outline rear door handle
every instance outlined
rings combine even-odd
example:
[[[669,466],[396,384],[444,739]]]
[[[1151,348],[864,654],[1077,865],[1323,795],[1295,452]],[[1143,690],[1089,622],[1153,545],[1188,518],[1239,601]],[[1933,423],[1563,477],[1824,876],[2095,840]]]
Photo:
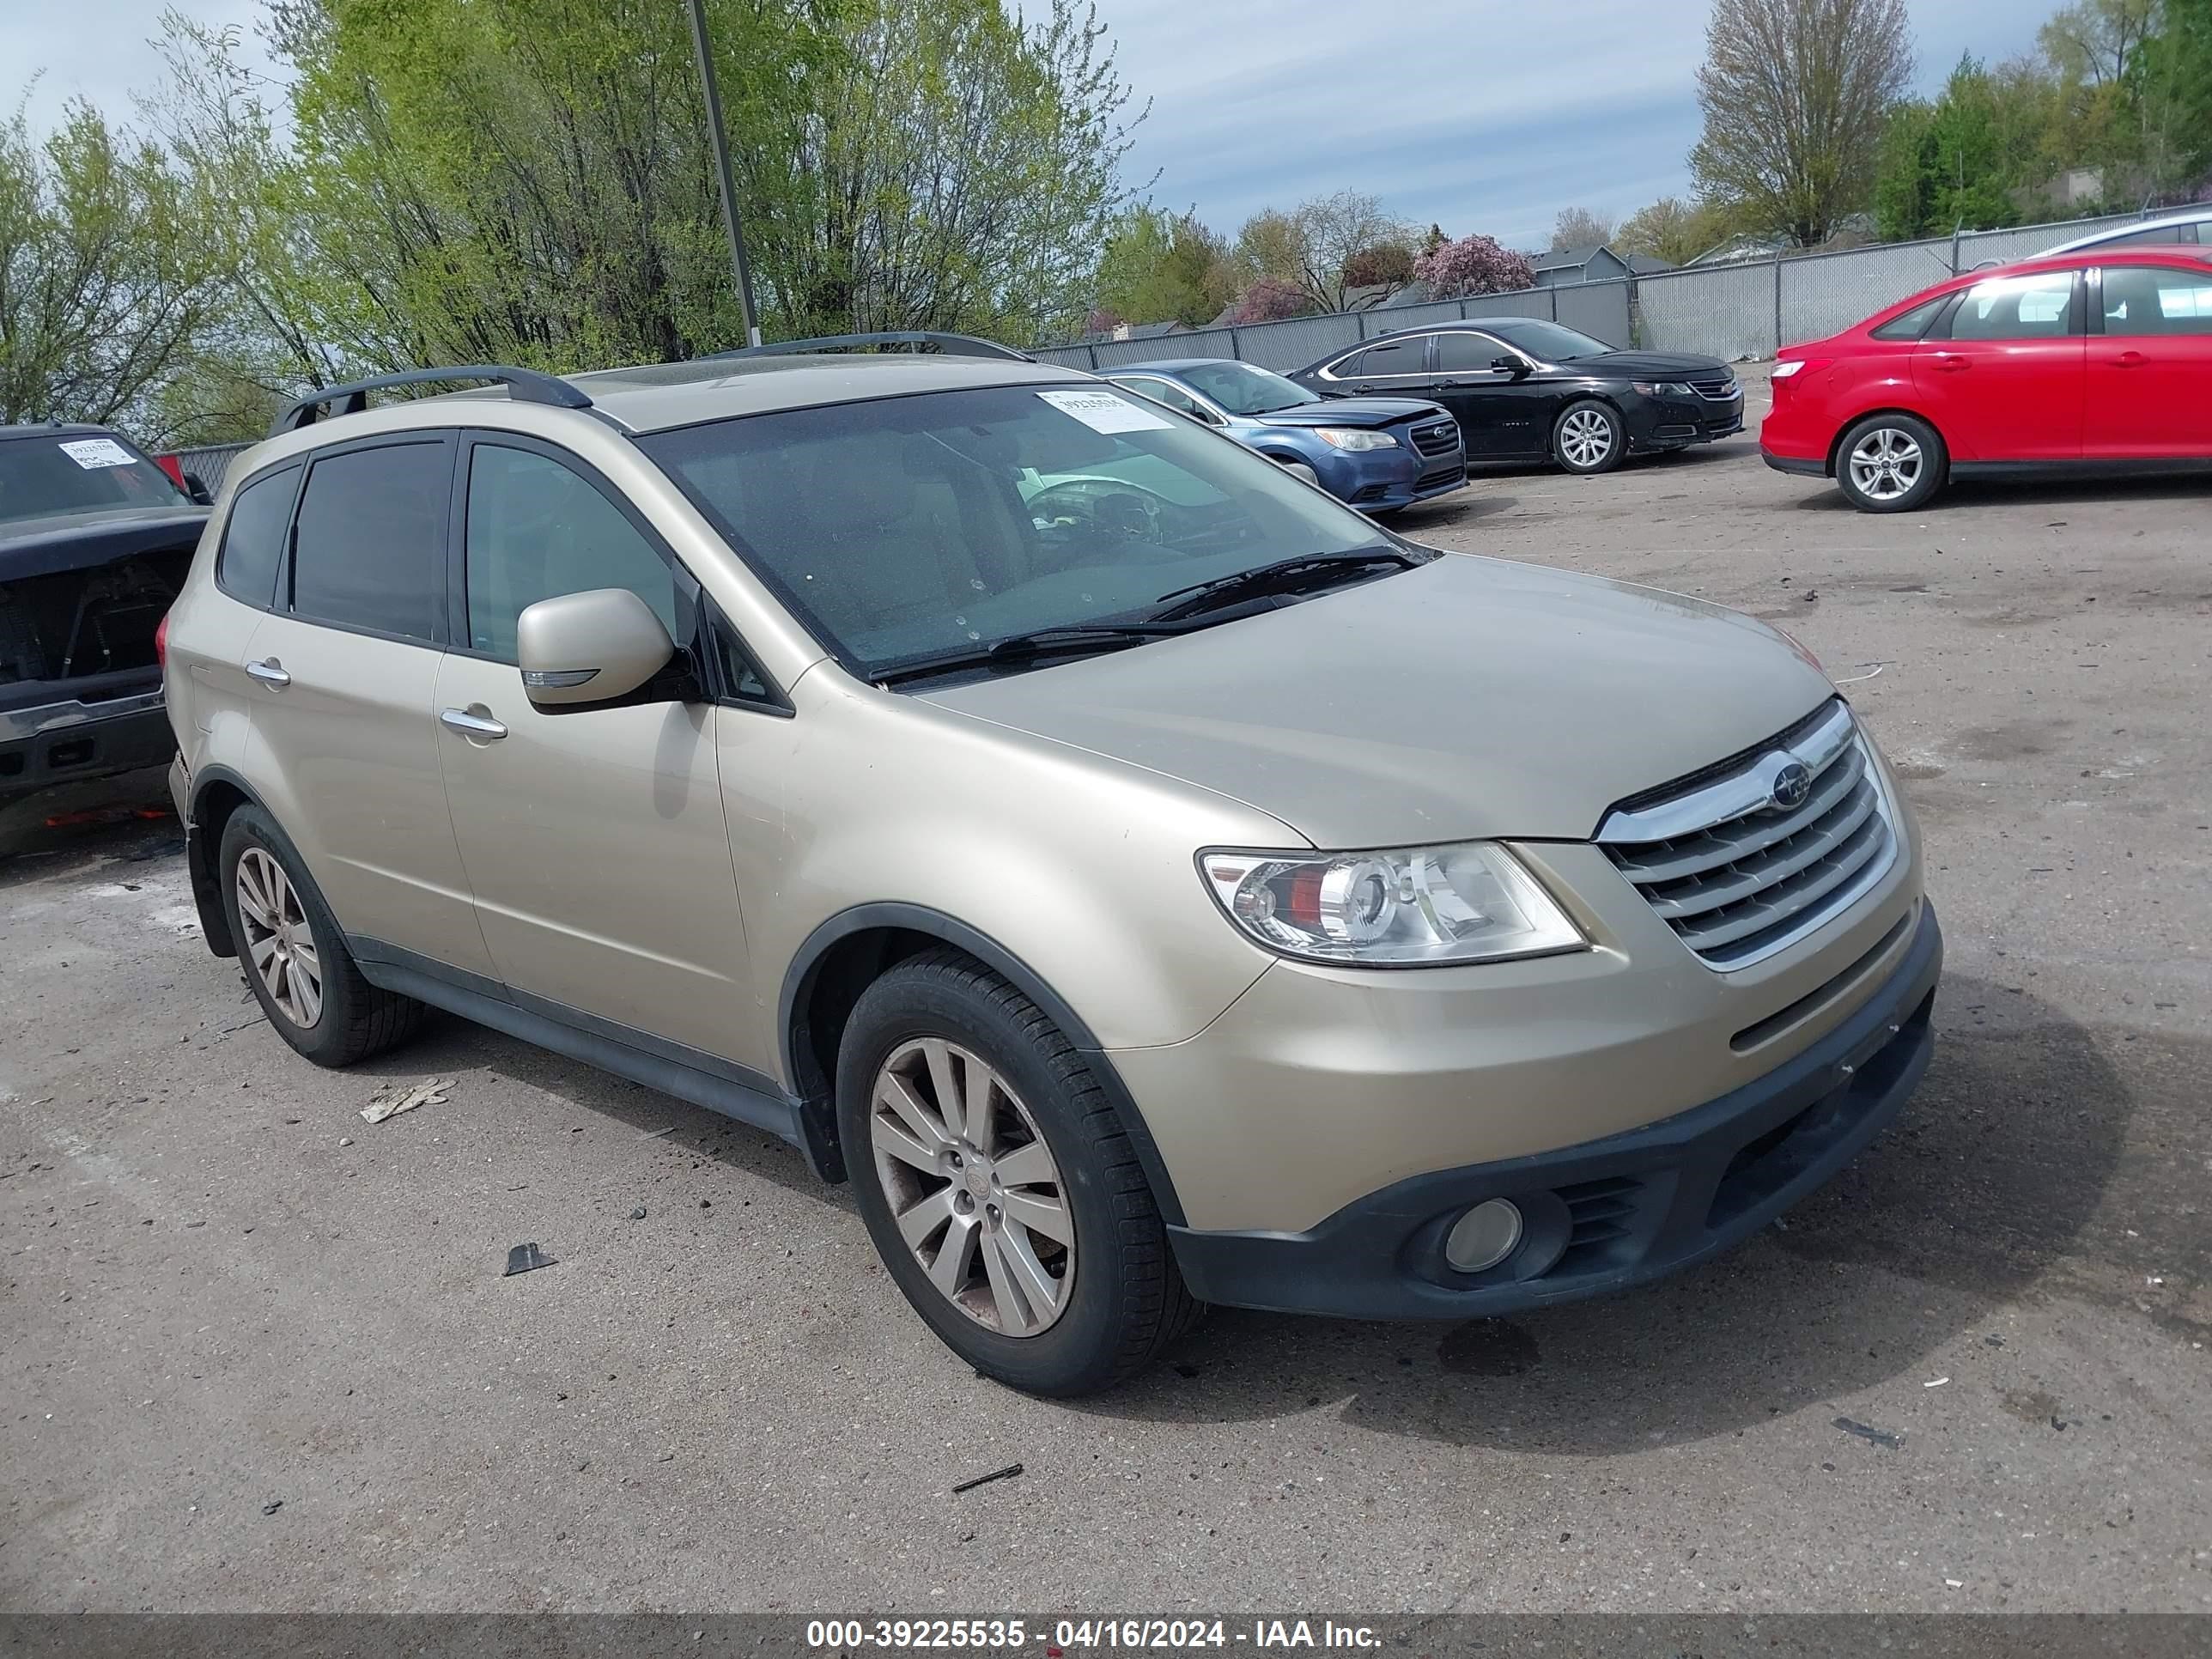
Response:
[[[245,670],[251,678],[273,690],[280,690],[291,684],[292,678],[274,657],[245,664]]]
[[[2109,360],[2112,365],[2123,368],[2134,368],[2142,366],[2149,361],[2144,354],[2137,350],[2129,349]]]
[[[497,720],[462,709],[447,708],[441,711],[439,717],[442,724],[453,730],[474,739],[491,741],[505,738],[509,729]]]
[[[1960,355],[1940,355],[1934,359],[1933,367],[1939,371],[1948,373],[1960,372],[1971,368],[1971,359]]]

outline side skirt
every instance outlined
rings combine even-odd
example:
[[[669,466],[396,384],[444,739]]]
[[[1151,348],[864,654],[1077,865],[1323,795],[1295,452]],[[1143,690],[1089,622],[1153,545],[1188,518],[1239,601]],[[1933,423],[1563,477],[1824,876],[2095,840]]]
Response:
[[[799,1104],[763,1075],[711,1055],[502,985],[374,938],[348,934],[346,943],[366,979],[376,985],[761,1129],[806,1151],[811,1164],[820,1172],[819,1155],[807,1136]]]

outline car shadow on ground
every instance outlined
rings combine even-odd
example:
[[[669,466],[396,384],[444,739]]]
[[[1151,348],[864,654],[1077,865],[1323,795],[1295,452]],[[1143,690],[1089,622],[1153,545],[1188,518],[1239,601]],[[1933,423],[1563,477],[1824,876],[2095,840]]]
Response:
[[[1382,1325],[1218,1311],[1160,1369],[1079,1410],[1169,1423],[1253,1420],[1325,1407],[1362,1427],[1462,1445],[1571,1455],[1604,1455],[1739,1431],[1774,1416],[1852,1395],[1906,1373],[2033,1287],[2115,1299],[2140,1275],[2096,1275],[2081,1263],[2075,1238],[2106,1204],[2145,1090],[2179,1123],[2211,1054],[2135,1033],[2090,1030],[2013,988],[1954,976],[1941,992],[1939,1052],[1923,1085],[1896,1123],[1832,1184],[1747,1244],[1686,1275],[1615,1297],[1462,1325]],[[2199,1220],[2195,1256],[2212,1255]]]
[[[1920,507],[1898,516],[1909,519],[1929,514],[1975,510],[2002,505],[2053,507],[2212,498],[2212,471],[2202,472],[2006,479],[1968,479],[1951,483]],[[1799,511],[1851,513],[1856,511],[1832,480],[1820,482],[1816,493],[1803,495],[1794,504]]]

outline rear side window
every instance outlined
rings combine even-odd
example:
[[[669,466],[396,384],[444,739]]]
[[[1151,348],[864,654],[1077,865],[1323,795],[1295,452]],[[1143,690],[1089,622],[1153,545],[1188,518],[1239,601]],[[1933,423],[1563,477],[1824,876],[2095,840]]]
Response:
[[[440,440],[357,449],[318,458],[309,472],[296,520],[290,609],[304,618],[428,642],[437,639],[435,618],[444,604],[444,525],[450,477],[450,447]]]
[[[2145,230],[2102,240],[2095,245],[2100,248],[2142,246],[2194,245],[2203,240],[2199,234],[2203,227],[2197,224],[2184,224]]]
[[[645,600],[675,638],[681,640],[672,568],[640,532],[593,484],[558,459],[532,451],[479,441],[471,451],[466,518],[465,576],[471,648],[508,663],[516,661],[517,620],[522,610],[544,599],[604,588],[627,588]]]
[[[2187,270],[2175,268],[2134,265],[2106,267],[2102,274],[2104,331],[2108,336],[2212,335],[2212,268]]]
[[[1369,348],[1358,362],[1358,374],[1352,377],[1364,380],[1382,376],[1419,374],[1425,372],[1426,336],[1382,343]],[[1346,377],[1346,370],[1338,370],[1340,378]]]
[[[265,610],[274,603],[276,578],[282,564],[287,530],[301,469],[295,464],[257,479],[240,489],[233,501],[216,563],[218,586],[235,598]]]
[[[2071,335],[2071,300],[2075,274],[2068,270],[2019,276],[1995,278],[1975,284],[1962,298],[1950,321],[1950,337],[1959,340],[1986,340],[2063,337]]]
[[[1925,334],[1930,324],[1949,298],[1945,295],[1923,302],[1869,331],[1871,337],[1888,341],[1917,341]]]

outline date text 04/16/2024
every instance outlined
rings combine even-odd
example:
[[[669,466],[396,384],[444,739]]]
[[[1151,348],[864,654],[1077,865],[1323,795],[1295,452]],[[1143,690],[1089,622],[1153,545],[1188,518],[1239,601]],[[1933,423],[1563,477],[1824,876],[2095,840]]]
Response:
[[[1121,1617],[1031,1621],[1019,1619],[827,1620],[809,1621],[805,1636],[810,1649],[848,1651],[866,1650],[1019,1650],[1042,1645],[1048,1659],[1099,1652],[1167,1651],[1245,1647],[1261,1651],[1316,1649],[1363,1650],[1381,1646],[1382,1638],[1369,1626],[1340,1625],[1332,1620],[1261,1619],[1235,1626],[1221,1618],[1165,1620]]]

